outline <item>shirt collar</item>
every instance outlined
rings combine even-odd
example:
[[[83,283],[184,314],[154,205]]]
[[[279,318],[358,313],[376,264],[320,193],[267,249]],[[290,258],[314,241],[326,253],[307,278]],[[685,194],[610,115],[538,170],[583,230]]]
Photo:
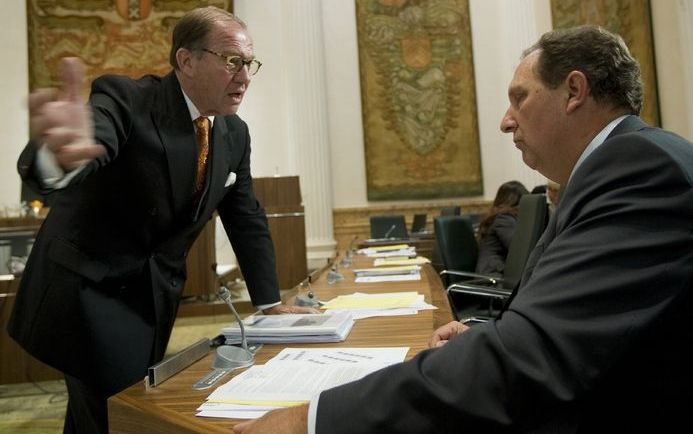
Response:
[[[602,129],[592,140],[584,150],[572,170],[568,182],[569,182],[573,175],[581,164],[601,145],[621,121],[630,115],[622,115],[613,120]]]
[[[181,89],[188,109],[192,120],[193,121],[201,116],[200,112],[185,92]],[[215,116],[206,116],[210,122],[210,128],[214,127],[213,126]]]

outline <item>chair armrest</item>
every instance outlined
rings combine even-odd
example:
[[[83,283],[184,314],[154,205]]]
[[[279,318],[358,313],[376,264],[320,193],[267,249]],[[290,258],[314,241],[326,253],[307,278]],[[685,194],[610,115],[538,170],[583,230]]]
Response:
[[[504,299],[510,296],[511,292],[505,289],[499,288],[494,288],[466,283],[455,283],[447,287],[446,291],[449,293],[451,292],[468,294],[491,297],[502,299]]]
[[[453,270],[443,270],[439,273],[440,276],[449,275],[459,276],[463,277],[467,277],[476,281],[487,282],[493,285],[499,284],[503,282],[503,278],[495,276],[484,275],[475,273]]]

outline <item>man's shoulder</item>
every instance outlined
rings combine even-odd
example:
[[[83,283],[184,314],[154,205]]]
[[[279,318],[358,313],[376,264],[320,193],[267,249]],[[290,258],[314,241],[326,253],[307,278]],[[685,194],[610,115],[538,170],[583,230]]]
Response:
[[[158,76],[149,74],[136,78],[123,75],[110,74],[106,74],[95,79],[92,84],[92,92],[111,91],[116,91],[120,90],[127,91],[142,91],[148,89],[154,89],[161,85],[165,77]]]
[[[648,126],[644,128],[615,135],[611,137],[599,148],[606,153],[630,154],[639,159],[649,159],[651,163],[655,163],[658,157],[669,159],[688,173],[689,177],[693,176],[693,143],[685,138],[673,132],[660,128]]]

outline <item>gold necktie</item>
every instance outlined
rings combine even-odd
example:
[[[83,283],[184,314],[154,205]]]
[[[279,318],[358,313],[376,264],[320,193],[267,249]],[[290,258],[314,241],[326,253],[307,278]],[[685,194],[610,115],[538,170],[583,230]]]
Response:
[[[194,191],[196,195],[202,191],[205,183],[207,160],[209,152],[209,127],[210,123],[208,117],[198,117],[194,122],[196,129],[196,136],[198,147],[198,154],[197,169],[195,181]]]

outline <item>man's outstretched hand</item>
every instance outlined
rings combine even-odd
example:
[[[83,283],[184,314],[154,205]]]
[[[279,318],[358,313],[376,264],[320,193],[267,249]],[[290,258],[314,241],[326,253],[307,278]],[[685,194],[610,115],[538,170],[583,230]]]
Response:
[[[91,109],[82,100],[82,90],[85,77],[85,65],[79,58],[63,58],[60,63],[60,77],[61,85],[60,89],[41,88],[32,93],[29,98],[31,137],[39,143],[45,145],[55,156],[61,167],[68,172],[106,152],[105,146],[95,143]]]

